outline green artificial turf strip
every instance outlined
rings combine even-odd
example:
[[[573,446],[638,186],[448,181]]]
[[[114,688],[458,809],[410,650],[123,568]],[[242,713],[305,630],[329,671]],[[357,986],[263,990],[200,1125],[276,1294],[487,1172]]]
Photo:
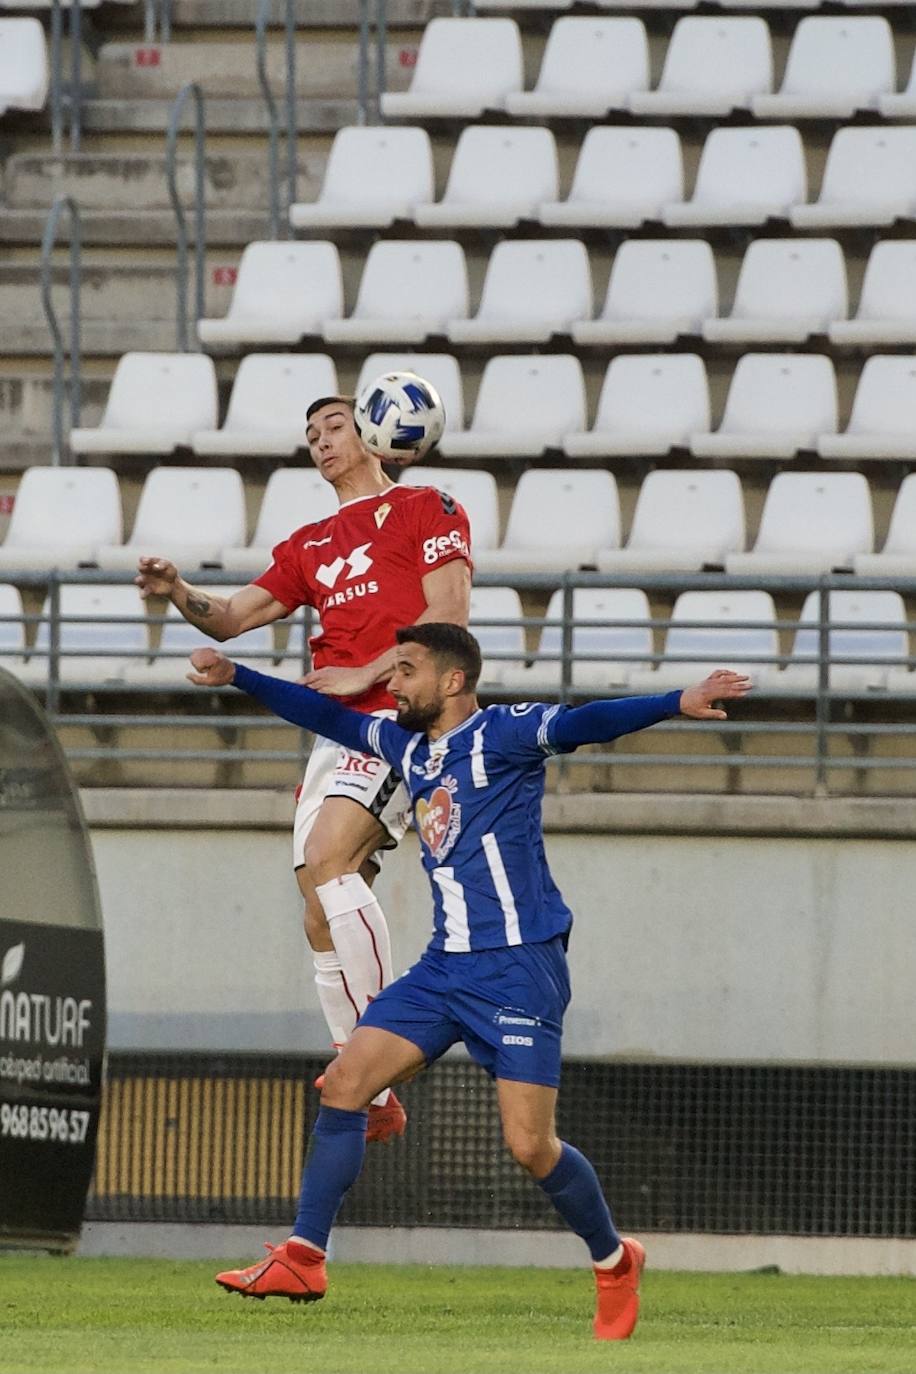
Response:
[[[496,1269],[453,1267],[334,1265],[329,1295],[320,1303],[258,1302],[227,1294],[212,1282],[217,1263],[192,1261],[56,1258],[9,1255],[0,1257],[0,1370],[127,1374],[143,1371],[218,1371],[223,1374],[300,1370],[313,1374],[573,1374],[609,1369],[648,1374],[912,1374],[916,1367],[916,1281],[902,1278],[809,1278],[772,1274],[695,1274],[648,1271],[643,1280],[642,1318],[631,1341],[596,1343],[591,1336],[592,1282],[589,1270]]]

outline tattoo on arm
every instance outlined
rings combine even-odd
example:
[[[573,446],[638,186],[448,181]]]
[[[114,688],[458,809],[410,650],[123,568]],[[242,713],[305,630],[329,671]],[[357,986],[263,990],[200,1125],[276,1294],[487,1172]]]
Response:
[[[211,613],[212,607],[209,599],[198,592],[191,592],[187,598],[187,609],[195,615],[201,618],[207,618]]]

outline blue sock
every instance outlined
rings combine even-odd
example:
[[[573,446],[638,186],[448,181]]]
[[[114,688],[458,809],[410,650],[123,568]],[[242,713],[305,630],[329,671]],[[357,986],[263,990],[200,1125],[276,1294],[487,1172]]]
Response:
[[[537,1181],[571,1229],[584,1240],[594,1261],[603,1260],[613,1253],[622,1242],[615,1227],[597,1176],[591,1162],[573,1146],[561,1141],[561,1156],[555,1168],[545,1177]]]
[[[292,1234],[326,1249],[331,1228],[344,1196],[359,1175],[364,1158],[367,1111],[349,1111],[328,1107],[321,1107],[312,1134],[309,1152],[303,1173],[298,1211]]]

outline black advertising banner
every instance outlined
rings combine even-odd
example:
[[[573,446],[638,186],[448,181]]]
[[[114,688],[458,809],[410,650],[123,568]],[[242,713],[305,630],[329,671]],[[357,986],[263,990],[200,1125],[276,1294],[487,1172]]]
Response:
[[[94,1161],[105,1042],[105,992],[102,932],[4,921],[0,925],[0,1238],[11,1233],[37,1239],[78,1233]]]
[[[43,711],[20,683],[0,669],[0,1247],[26,1245],[69,1250],[78,1238],[94,1160],[105,1049],[106,1007],[102,920],[91,848],[77,792],[58,741]]]

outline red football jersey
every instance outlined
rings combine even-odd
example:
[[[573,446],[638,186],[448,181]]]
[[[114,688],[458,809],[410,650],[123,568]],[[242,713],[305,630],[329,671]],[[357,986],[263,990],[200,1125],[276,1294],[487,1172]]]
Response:
[[[361,667],[394,645],[396,629],[413,623],[427,607],[421,581],[426,574],[458,557],[470,563],[470,531],[466,512],[448,495],[429,487],[418,488],[397,485],[379,494],[346,501],[332,517],[301,527],[273,550],[273,564],[254,582],[291,610],[306,604],[318,611],[322,632],[310,640],[314,667]],[[347,705],[366,712],[393,706],[395,702],[381,682],[364,694],[344,699]]]

